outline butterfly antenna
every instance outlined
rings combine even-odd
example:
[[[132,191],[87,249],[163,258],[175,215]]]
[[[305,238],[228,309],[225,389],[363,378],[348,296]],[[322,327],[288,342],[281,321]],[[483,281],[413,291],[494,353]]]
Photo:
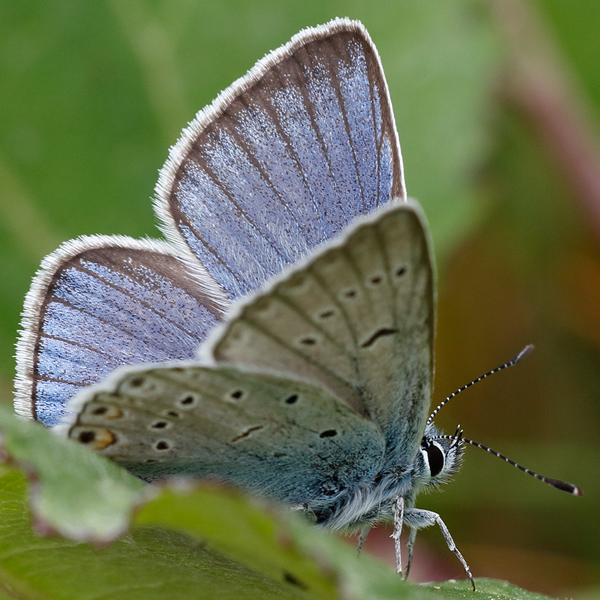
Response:
[[[506,456],[484,445],[466,438],[462,437],[462,431],[459,427],[454,435],[446,435],[436,436],[432,439],[447,439],[452,440],[452,444],[459,443],[466,443],[481,449],[501,459],[522,471],[543,482],[551,486],[577,496],[584,495],[581,489],[574,485],[560,480],[556,480],[542,475],[524,467]]]
[[[456,446],[460,446],[463,439],[463,431],[460,426],[459,424],[454,435],[449,437],[452,441],[451,440],[450,448],[452,448]]]
[[[528,345],[515,356],[501,365],[484,374],[467,384],[458,389],[443,400],[435,409],[429,417],[425,425],[429,425],[443,406],[460,393],[477,383],[494,374],[516,364],[533,352],[535,346],[531,345]]]

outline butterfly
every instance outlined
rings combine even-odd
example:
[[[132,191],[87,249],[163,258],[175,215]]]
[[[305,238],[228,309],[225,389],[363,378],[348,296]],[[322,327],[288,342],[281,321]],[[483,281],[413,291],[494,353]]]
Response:
[[[436,429],[429,414],[434,363],[435,269],[428,227],[421,207],[406,196],[401,155],[389,94],[378,53],[363,25],[356,21],[338,18],[325,25],[304,30],[265,57],[195,117],[172,149],[158,181],[155,208],[167,241],[135,240],[121,236],[88,236],[67,242],[44,260],[25,300],[23,328],[17,347],[16,411],[50,426],[63,424],[68,436],[117,462],[146,481],[177,475],[218,478],[302,510],[317,524],[337,530],[361,531],[361,545],[371,525],[394,518],[398,572],[402,572],[400,535],[403,524],[409,526],[407,574],[418,529],[437,524],[474,585],[472,573],[438,514],[414,506],[418,492],[445,483],[459,467],[466,442],[460,431],[446,436]]]

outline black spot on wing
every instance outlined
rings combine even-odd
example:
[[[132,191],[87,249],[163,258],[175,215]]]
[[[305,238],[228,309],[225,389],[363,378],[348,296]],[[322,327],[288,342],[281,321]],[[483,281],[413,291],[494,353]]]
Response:
[[[382,328],[377,331],[366,341],[360,346],[363,348],[367,348],[373,345],[378,338],[390,335],[397,333],[397,329],[389,328]]]

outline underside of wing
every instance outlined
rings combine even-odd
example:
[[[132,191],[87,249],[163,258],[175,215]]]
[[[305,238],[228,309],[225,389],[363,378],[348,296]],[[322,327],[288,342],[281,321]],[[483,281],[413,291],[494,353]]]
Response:
[[[17,346],[16,411],[50,426],[58,423],[65,411],[66,402],[82,388],[98,381],[122,365],[192,358],[201,340],[216,323],[220,314],[215,302],[201,292],[196,281],[188,276],[170,245],[155,241],[139,241],[119,236],[90,236],[67,242],[44,260],[25,300],[21,334]]]
[[[395,198],[405,199],[400,150],[386,82],[377,51],[361,23],[338,18],[327,25],[304,30],[285,45],[263,58],[251,71],[226,90],[189,125],[172,151],[158,181],[156,209],[168,239],[191,249],[232,300],[260,287],[265,281],[306,254],[317,245],[339,233],[354,217],[371,211]]]
[[[229,362],[291,374],[322,385],[355,410],[376,422],[384,433],[389,448],[398,458],[411,457],[418,449],[429,407],[433,369],[434,305],[433,264],[423,216],[415,202],[395,204],[373,215],[358,220],[345,235],[320,251],[303,265],[287,272],[269,290],[241,303],[214,334],[204,351],[218,362]]]
[[[315,509],[327,506],[353,490],[363,482],[370,482],[381,467],[384,455],[384,440],[377,426],[350,409],[324,390],[301,381],[241,371],[233,367],[204,368],[192,365],[174,365],[170,367],[150,367],[146,369],[131,369],[115,374],[104,385],[89,389],[73,401],[73,411],[78,413],[69,435],[121,464],[137,475],[148,480],[175,475],[199,477],[216,477],[278,500]]]

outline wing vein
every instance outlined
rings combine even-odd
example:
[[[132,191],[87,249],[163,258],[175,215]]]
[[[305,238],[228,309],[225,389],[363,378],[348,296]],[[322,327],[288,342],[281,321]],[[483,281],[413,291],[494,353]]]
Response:
[[[248,214],[244,209],[234,198],[232,194],[225,186],[216,175],[211,167],[205,162],[203,165],[205,172],[213,182],[216,188],[220,189],[229,202],[235,207],[241,217],[245,219],[249,224],[269,245],[277,255],[286,262],[285,258],[277,246],[273,241],[270,236],[266,234]]]
[[[242,287],[245,289],[245,293],[251,292],[251,289],[245,281],[240,278],[237,272],[231,269],[227,263],[205,239],[196,227],[189,221],[187,221],[187,225],[197,239],[206,249],[226,270],[238,283]]]
[[[332,83],[333,83],[332,88],[337,97],[344,124],[344,129],[348,139],[348,145],[353,158],[353,164],[361,195],[362,205],[362,211],[366,213],[366,208],[365,195],[357,162],[357,159],[350,131],[350,127],[348,120],[342,93],[340,87],[339,79],[332,67],[331,63],[328,63],[328,66]]]
[[[109,287],[117,291],[130,298],[135,302],[140,304],[166,322],[171,324],[191,337],[198,339],[196,335],[182,325],[178,323],[164,313],[157,310],[149,303],[141,299],[137,296],[133,294],[126,289],[111,282],[94,272],[81,265],[78,269],[99,280]],[[75,309],[100,319],[100,318],[69,303]]]
[[[108,352],[103,351],[97,348],[78,342],[74,340],[70,340],[62,337],[50,334],[41,333],[40,337],[46,339],[50,339],[54,340],[77,347],[85,349],[100,355],[109,357],[114,359],[114,355]]]
[[[239,134],[236,128],[234,126],[234,137],[237,139],[240,146],[246,154],[249,160],[258,170],[261,176],[266,182],[283,209],[292,219],[297,224],[298,228],[303,234],[308,243],[309,241],[309,235],[288,204],[286,204],[275,185],[261,163],[254,157],[253,153],[249,150],[248,145],[243,135]],[[238,101],[247,107],[249,106],[247,98],[244,96],[240,96]]]
[[[338,198],[338,205],[341,205],[342,200],[329,155],[323,135],[317,123],[317,120],[313,108],[313,103],[308,97],[308,85],[305,85],[300,88],[303,103],[310,118],[313,129],[323,152],[329,173]],[[305,47],[302,48],[305,52],[312,67],[313,62],[310,54]],[[294,57],[297,61],[302,72],[302,64],[295,54]]]
[[[292,143],[289,135],[287,134],[275,109],[272,105],[267,105],[266,110],[268,114],[272,115],[272,120],[284,140],[292,158],[298,169],[311,198],[312,204],[319,218],[319,222],[327,229],[327,239],[331,233],[329,225],[323,213],[323,208],[319,202],[317,202],[314,191],[297,152]],[[282,80],[279,68],[275,68],[274,72],[282,88],[286,87],[286,83]]]

